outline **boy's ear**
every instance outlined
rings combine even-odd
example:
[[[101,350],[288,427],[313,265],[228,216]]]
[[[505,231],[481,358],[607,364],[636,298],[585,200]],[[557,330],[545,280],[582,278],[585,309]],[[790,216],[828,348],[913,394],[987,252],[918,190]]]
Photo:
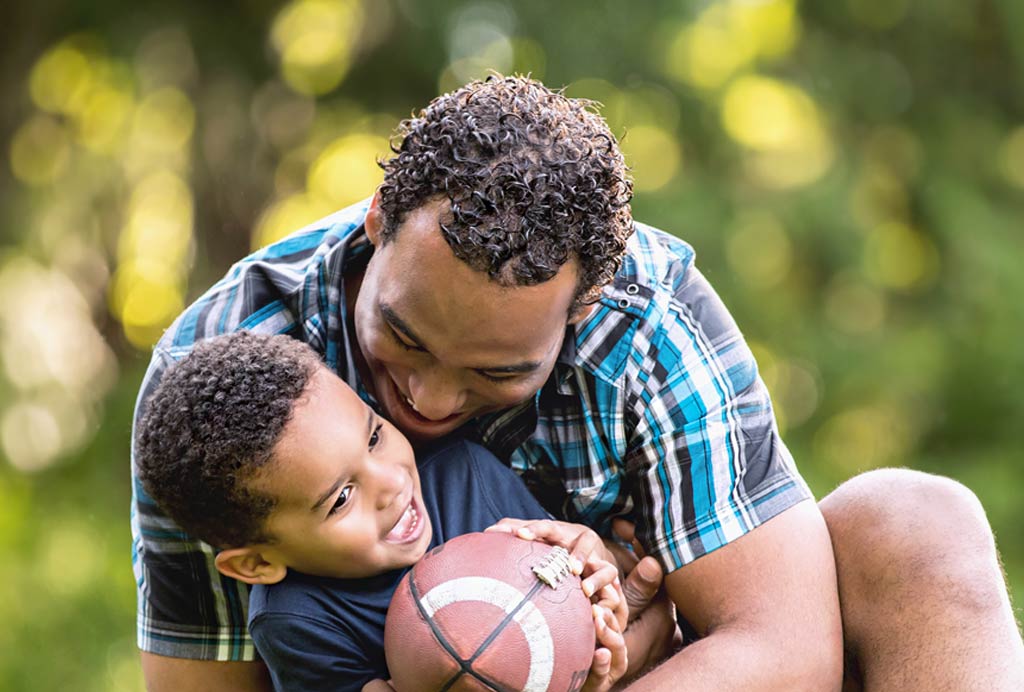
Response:
[[[364,228],[368,238],[372,245],[376,248],[380,248],[381,233],[383,225],[383,214],[380,208],[380,192],[379,188],[374,194],[364,220]]]
[[[224,575],[249,584],[273,584],[281,581],[287,573],[287,566],[272,559],[268,561],[256,546],[247,546],[222,550],[215,557],[216,568]]]

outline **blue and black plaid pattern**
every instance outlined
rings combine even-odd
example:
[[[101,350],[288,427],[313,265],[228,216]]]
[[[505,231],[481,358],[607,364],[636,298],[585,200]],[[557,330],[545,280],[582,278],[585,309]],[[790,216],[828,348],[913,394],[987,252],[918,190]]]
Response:
[[[626,516],[636,521],[638,538],[671,571],[731,541],[811,495],[779,437],[768,396],[750,352],[729,313],[693,263],[693,250],[680,240],[638,223],[622,266],[591,315],[567,332],[555,371],[534,398],[510,410],[487,416],[469,431],[518,472],[551,513],[606,531],[613,516]],[[158,343],[135,410],[137,419],[168,364],[184,356],[198,340],[241,329],[264,333],[284,333],[309,342],[366,401],[375,404],[359,380],[351,354],[353,339],[348,338],[343,276],[362,267],[371,249],[361,227],[368,203],[362,201],[245,258],[179,317]],[[212,547],[189,538],[158,510],[135,480],[132,513],[133,561],[138,589],[138,645],[144,650],[175,657],[248,661],[256,655],[247,631],[247,588],[215,571]]]

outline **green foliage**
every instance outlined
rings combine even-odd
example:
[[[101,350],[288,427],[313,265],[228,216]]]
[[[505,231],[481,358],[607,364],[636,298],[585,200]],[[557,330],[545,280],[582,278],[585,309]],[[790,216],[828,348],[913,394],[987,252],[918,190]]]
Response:
[[[994,525],[1013,592],[1024,593],[1024,508],[1016,497],[1024,479],[1021,450],[1024,296],[1024,22],[1020,3],[904,0],[528,3],[385,0],[297,0],[148,7],[108,0],[53,10],[45,3],[19,4],[17,21],[5,23],[0,134],[5,158],[0,170],[0,548],[9,570],[0,593],[0,689],[141,690],[134,646],[134,592],[130,565],[128,451],[131,411],[150,345],[179,310],[249,249],[369,194],[380,177],[372,159],[385,154],[393,125],[438,93],[493,69],[525,72],[602,103],[636,177],[635,217],[687,239],[753,345],[795,458],[819,496],[858,471],[903,464],[959,479],[979,494]]]

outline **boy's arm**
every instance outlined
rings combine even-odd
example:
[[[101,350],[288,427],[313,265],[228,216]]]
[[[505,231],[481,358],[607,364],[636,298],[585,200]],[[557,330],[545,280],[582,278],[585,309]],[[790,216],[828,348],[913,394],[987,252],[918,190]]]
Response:
[[[168,692],[185,689],[197,692],[271,692],[273,688],[266,666],[261,661],[231,662],[171,658],[141,651],[142,672],[148,692]]]

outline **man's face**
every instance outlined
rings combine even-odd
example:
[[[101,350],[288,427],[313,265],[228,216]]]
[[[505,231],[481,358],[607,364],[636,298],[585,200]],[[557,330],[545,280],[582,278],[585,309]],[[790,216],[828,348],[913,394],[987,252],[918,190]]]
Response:
[[[356,299],[355,322],[357,337],[375,396],[395,425],[415,439],[435,438],[450,432],[476,416],[514,405],[533,395],[549,376],[561,347],[577,281],[576,263],[570,261],[549,281],[533,286],[503,287],[457,258],[440,233],[439,217],[447,202],[432,202],[411,213],[390,241],[382,245],[379,235],[381,217],[374,204],[366,220],[367,232],[376,249],[367,267]]]
[[[364,577],[413,564],[425,554],[433,532],[425,510],[412,448],[402,434],[363,403],[354,392],[335,375],[322,367],[296,404],[266,469],[252,481],[252,487],[277,499],[277,505],[264,525],[273,541],[259,548],[265,560],[314,575],[350,578]]]

